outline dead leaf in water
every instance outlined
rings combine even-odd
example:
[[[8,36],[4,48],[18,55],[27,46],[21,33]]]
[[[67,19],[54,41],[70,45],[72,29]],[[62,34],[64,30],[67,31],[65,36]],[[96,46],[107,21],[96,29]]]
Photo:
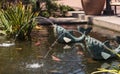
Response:
[[[35,46],[40,46],[40,41],[39,41],[35,43]]]
[[[40,56],[37,56],[38,59],[43,59],[45,57],[38,55]]]
[[[53,58],[51,59],[58,62],[62,60],[58,58],[57,57],[52,55],[51,57]]]
[[[38,25],[34,27],[38,30],[44,29],[41,27],[43,26],[38,26]]]
[[[21,48],[16,48],[16,50],[21,51],[23,49]]]
[[[84,56],[84,53],[82,51],[78,51],[77,54],[80,55]]]
[[[86,58],[89,64],[90,63],[97,63],[97,61],[96,61],[91,58]]]
[[[57,70],[52,70],[51,69],[50,74],[62,74],[62,72]]]

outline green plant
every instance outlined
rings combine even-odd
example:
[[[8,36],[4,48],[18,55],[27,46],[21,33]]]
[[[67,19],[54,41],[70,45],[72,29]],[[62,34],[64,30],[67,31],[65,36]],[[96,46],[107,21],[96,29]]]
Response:
[[[119,68],[114,68],[109,70],[109,69],[100,68],[98,69],[99,71],[92,72],[91,74],[92,74],[105,73],[116,74],[120,74],[120,68],[118,69]]]
[[[74,9],[66,5],[59,5],[60,10],[63,11],[73,11]]]
[[[44,17],[48,17],[52,16],[57,17],[57,16],[56,12],[60,12],[59,13],[64,15],[66,11],[69,11],[74,10],[74,9],[68,6],[64,5],[60,5],[55,2],[55,0],[25,0],[33,6],[33,12],[36,12],[37,11],[41,13],[39,15]]]
[[[59,5],[60,13],[63,15],[61,16],[65,16],[65,14],[69,11],[73,11],[74,9],[66,5]]]
[[[59,9],[58,4],[53,1],[55,0],[39,0],[39,4],[41,4],[41,7],[36,9],[40,9],[39,10],[41,14],[40,15],[44,17],[47,17],[45,16],[49,17],[53,15],[54,13],[55,12]],[[43,3],[44,3],[44,4],[43,5]]]
[[[47,17],[47,18],[51,15],[46,11],[42,11],[41,14],[41,16]]]
[[[7,9],[5,10],[1,9],[0,12],[0,22],[1,20],[0,25],[2,26],[3,30],[8,37],[12,37],[22,40],[29,40],[30,38],[30,34],[33,28],[36,24],[37,22],[35,21],[35,17],[38,16],[38,13],[33,13],[32,11],[32,7],[28,5],[27,6],[23,5],[21,2],[16,4],[7,5]]]

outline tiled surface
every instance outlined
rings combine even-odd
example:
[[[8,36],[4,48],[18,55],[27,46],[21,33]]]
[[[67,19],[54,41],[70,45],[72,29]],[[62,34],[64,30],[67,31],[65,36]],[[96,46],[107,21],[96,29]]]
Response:
[[[82,10],[82,7],[81,0],[73,0],[75,1],[69,0],[58,0],[58,2],[57,0],[58,4],[67,5],[76,9],[77,10]],[[117,6],[117,14],[120,14],[120,6]],[[112,10],[114,10],[114,6],[112,6]],[[113,1],[115,0],[111,0]]]
[[[103,27],[108,28],[115,30],[120,31],[120,6],[117,6],[117,14],[119,15],[109,16],[105,16],[107,15],[101,16],[91,16],[93,24],[98,25]],[[61,4],[68,5],[72,7],[77,8],[77,10],[82,9],[81,0],[73,0],[75,1],[67,0],[59,0],[58,3]],[[112,10],[114,10],[114,8],[112,5]]]
[[[107,28],[112,30],[119,31],[120,33],[120,17],[114,16],[93,16],[92,19],[93,24],[96,25]]]

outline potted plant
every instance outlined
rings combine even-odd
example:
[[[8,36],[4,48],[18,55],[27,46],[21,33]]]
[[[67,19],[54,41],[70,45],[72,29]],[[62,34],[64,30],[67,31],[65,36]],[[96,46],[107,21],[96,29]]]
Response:
[[[86,15],[100,15],[104,7],[105,1],[106,0],[81,0],[82,5],[83,9],[84,10]]]

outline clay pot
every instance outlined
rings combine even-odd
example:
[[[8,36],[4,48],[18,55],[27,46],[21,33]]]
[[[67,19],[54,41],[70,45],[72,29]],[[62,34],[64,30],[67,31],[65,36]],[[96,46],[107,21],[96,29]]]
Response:
[[[82,5],[83,9],[84,10],[86,15],[100,15],[104,7],[105,1],[106,0],[81,0]]]

